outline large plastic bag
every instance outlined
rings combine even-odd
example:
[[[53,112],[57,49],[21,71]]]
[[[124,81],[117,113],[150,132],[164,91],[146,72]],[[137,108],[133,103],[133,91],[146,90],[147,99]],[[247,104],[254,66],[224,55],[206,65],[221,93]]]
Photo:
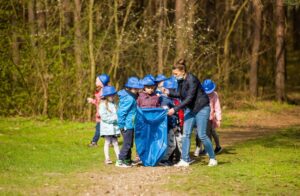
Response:
[[[161,160],[165,153],[167,149],[168,144],[167,142],[168,138],[167,128],[168,130],[167,112],[168,111],[160,108],[138,108],[135,121],[135,142],[137,151],[140,158],[144,166],[155,166]]]

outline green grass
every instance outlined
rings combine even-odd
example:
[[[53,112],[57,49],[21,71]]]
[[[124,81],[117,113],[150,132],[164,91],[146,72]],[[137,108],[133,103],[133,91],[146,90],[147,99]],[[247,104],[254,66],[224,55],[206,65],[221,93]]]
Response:
[[[0,193],[4,190],[8,193],[11,191],[15,193],[23,189],[30,189],[45,183],[53,183],[63,176],[70,173],[78,171],[86,171],[95,167],[99,168],[103,167],[103,150],[101,147],[93,149],[88,148],[87,145],[94,133],[94,123],[78,123],[54,120],[46,120],[42,121],[19,118],[0,118]],[[102,146],[102,139],[99,146]]]
[[[76,179],[77,173],[90,172],[117,172],[114,167],[105,167],[103,153],[103,140],[100,140],[100,147],[92,149],[86,147],[94,132],[94,123],[79,123],[55,120],[42,120],[19,118],[0,118],[0,195],[29,194],[43,188],[46,184],[50,186],[65,184],[64,187],[72,189],[74,185],[89,185],[85,179]],[[201,194],[234,195],[244,194],[249,195],[257,194],[286,195],[300,195],[300,156],[299,152],[300,142],[300,127],[293,127],[270,136],[246,142],[229,147],[218,157],[219,166],[214,168],[207,168],[207,157],[203,158],[191,167],[191,171],[186,175],[180,174],[172,176],[168,184],[164,188],[197,195]],[[232,123],[233,119],[227,118],[228,127]]]
[[[171,190],[176,190],[191,194],[197,195],[201,194],[208,195],[214,194],[221,195],[255,195],[259,194],[278,195],[300,195],[300,155],[299,151],[300,143],[300,127],[294,127],[276,134],[259,139],[249,141],[227,148],[222,154],[217,157],[219,161],[219,166],[214,168],[209,168],[206,166],[207,162],[206,157],[192,166],[192,170],[189,174],[184,176],[180,175],[176,175],[172,176],[170,183],[165,187]]]

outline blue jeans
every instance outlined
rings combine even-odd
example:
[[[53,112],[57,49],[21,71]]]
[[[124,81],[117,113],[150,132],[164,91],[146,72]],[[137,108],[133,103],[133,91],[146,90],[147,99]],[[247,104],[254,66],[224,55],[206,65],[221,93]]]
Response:
[[[204,106],[197,114],[193,113],[190,109],[186,109],[185,111],[184,118],[184,127],[182,141],[182,159],[187,162],[191,161],[189,154],[190,151],[191,135],[194,126],[196,123],[198,136],[203,143],[205,148],[208,153],[210,158],[214,160],[215,156],[213,148],[211,141],[207,135],[206,133],[207,125],[209,119],[210,111],[210,107],[208,106]]]
[[[96,125],[95,129],[96,128],[94,136],[92,140],[92,142],[97,143],[100,137],[100,123],[98,122],[97,121]]]

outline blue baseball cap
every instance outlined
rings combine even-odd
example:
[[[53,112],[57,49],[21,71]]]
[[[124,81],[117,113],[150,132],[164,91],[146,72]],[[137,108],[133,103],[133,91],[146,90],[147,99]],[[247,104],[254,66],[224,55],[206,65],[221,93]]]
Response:
[[[162,74],[161,74],[157,75],[157,77],[155,78],[155,82],[159,82],[169,79],[167,77]]]
[[[206,94],[210,94],[211,93],[215,90],[216,86],[216,85],[212,80],[208,79],[207,79],[203,81],[202,86]]]
[[[129,79],[128,77],[127,84],[126,82],[125,87],[129,88],[133,88],[142,89],[143,87],[140,82],[138,78],[136,77],[130,77]]]
[[[113,95],[117,93],[116,89],[114,88],[116,87],[110,86],[107,86],[103,87],[102,97],[105,97]]]
[[[152,86],[156,85],[155,81],[149,76],[145,76],[142,81],[142,84],[145,86]]]
[[[98,75],[99,80],[100,80],[103,85],[103,86],[107,86],[110,81],[110,77],[106,74],[100,74],[102,75]]]
[[[164,80],[163,85],[164,88],[169,89],[176,89],[177,88],[177,84],[175,82],[172,78],[167,78],[169,79]]]

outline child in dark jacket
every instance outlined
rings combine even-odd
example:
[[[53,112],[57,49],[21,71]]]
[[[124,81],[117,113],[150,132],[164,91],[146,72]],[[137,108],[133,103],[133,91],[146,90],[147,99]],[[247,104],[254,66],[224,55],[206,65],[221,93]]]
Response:
[[[165,166],[169,166],[173,164],[174,153],[176,148],[178,148],[178,146],[175,134],[180,131],[180,127],[179,118],[178,114],[175,114],[171,116],[168,116],[168,147],[167,151],[162,159],[159,164],[160,165]],[[160,102],[161,106],[165,109],[170,109],[175,107],[175,99],[162,94],[160,97]],[[170,90],[172,89],[176,89],[175,81],[172,78],[165,80],[163,84],[163,88]],[[181,151],[177,150],[177,154]],[[180,156],[181,155],[179,153],[179,158]]]
[[[136,113],[136,109],[137,105],[136,100],[139,89],[143,88],[143,87],[137,77],[130,77],[125,85],[125,89],[122,90],[118,92],[119,98],[119,104],[117,113],[118,117],[118,125],[122,134],[123,138],[123,144],[119,155],[119,159],[116,163],[117,168],[118,167],[131,167],[131,148],[133,147],[134,125],[134,121]]]

